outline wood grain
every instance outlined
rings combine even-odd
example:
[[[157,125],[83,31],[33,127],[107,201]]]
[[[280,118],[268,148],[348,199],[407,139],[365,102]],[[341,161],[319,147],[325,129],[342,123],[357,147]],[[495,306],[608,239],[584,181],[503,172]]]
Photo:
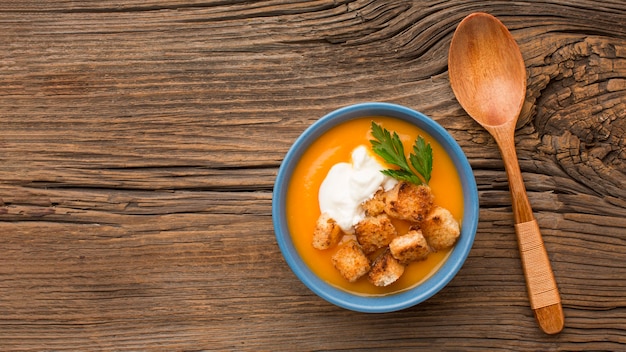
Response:
[[[181,1],[34,2],[4,2],[0,9],[0,345],[7,350],[393,350],[425,348],[429,350],[620,350],[626,347],[626,163],[626,4],[622,1],[494,1]],[[361,101],[385,101],[403,104],[428,114],[451,132],[468,156],[475,171],[481,202],[480,222],[474,247],[463,269],[443,291],[419,306],[391,314],[366,315],[343,310],[321,300],[299,282],[282,258],[274,237],[271,215],[271,192],[278,167],[292,142],[313,121],[336,108]],[[540,226],[561,294],[567,323],[563,333],[546,337],[536,326],[529,307],[515,237],[506,177],[495,141],[463,112],[450,89],[447,72],[447,52],[454,29],[463,17],[478,10],[500,17],[521,47],[528,73],[527,97],[516,131],[517,151],[529,198]]]

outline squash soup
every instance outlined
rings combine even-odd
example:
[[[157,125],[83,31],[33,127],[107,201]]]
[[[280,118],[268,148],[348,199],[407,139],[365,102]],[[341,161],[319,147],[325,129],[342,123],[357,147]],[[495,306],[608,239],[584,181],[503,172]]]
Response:
[[[312,247],[313,232],[320,213],[318,194],[321,184],[331,167],[337,163],[350,161],[352,152],[357,146],[364,145],[370,150],[372,137],[370,129],[372,120],[388,130],[397,132],[404,145],[405,151],[410,151],[417,136],[421,135],[431,146],[433,151],[433,162],[432,177],[429,184],[435,197],[435,204],[448,209],[459,223],[463,216],[463,196],[460,178],[451,160],[439,143],[423,131],[408,122],[394,118],[377,116],[354,119],[334,127],[326,132],[307,149],[295,168],[288,188],[286,204],[286,213],[288,225],[294,245],[303,260],[315,274],[330,284],[350,292],[365,295],[383,295],[401,291],[413,287],[428,278],[438,269],[448,256],[452,248],[432,253],[423,261],[413,262],[406,266],[404,273],[398,280],[389,286],[381,287],[373,286],[365,276],[353,283],[348,282],[333,265],[331,258],[336,251],[337,246],[323,251]],[[399,235],[406,233],[410,225],[407,221],[393,220]],[[389,167],[382,159],[376,156],[378,162]]]

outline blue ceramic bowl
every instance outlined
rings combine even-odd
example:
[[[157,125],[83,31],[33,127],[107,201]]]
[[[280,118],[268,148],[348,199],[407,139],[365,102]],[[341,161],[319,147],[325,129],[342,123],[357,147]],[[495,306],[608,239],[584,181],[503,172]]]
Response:
[[[446,130],[433,120],[423,114],[403,106],[385,103],[362,103],[341,108],[326,115],[309,127],[295,142],[286,155],[279,170],[273,191],[272,214],[276,238],[285,260],[296,275],[310,290],[329,302],[347,309],[361,312],[378,313],[396,311],[416,305],[430,298],[448,284],[461,268],[467,257],[473,244],[478,223],[479,205],[476,182],[470,165],[461,148]],[[353,119],[368,116],[388,116],[410,122],[426,132],[440,143],[451,158],[460,176],[463,191],[464,211],[460,238],[443,265],[427,280],[412,288],[398,293],[381,296],[368,296],[351,293],[331,285],[318,277],[301,258],[292,241],[285,214],[287,190],[293,171],[301,156],[311,143],[331,128],[343,122]]]

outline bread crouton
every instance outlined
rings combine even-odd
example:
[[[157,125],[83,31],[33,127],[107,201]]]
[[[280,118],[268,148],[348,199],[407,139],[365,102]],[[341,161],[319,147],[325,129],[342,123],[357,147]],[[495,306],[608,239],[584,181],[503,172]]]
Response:
[[[369,281],[376,286],[387,286],[398,280],[404,271],[404,265],[400,264],[393,256],[388,249],[375,259],[368,276]]]
[[[340,246],[336,253],[332,257],[332,262],[334,266],[347,281],[354,282],[367,273],[370,269],[370,264],[369,260],[355,240],[349,240]]]
[[[385,214],[381,214],[373,217],[367,217],[360,222],[355,227],[355,234],[358,242],[362,247],[364,253],[369,254],[374,252],[380,248],[387,246],[393,238],[397,236],[397,232],[389,217]]]
[[[389,245],[390,252],[401,264],[406,265],[410,262],[424,260],[431,251],[427,242],[420,229],[411,228],[409,232],[401,236],[394,238]]]
[[[377,191],[372,198],[364,202],[362,206],[365,211],[366,216],[375,216],[383,213],[385,206],[385,193],[382,189]]]
[[[342,236],[342,232],[340,227],[327,213],[321,214],[316,223],[316,226],[313,235],[313,239],[312,244],[314,248],[321,250],[327,249],[334,246],[338,243]]]
[[[430,187],[423,185],[418,185],[407,182],[399,182],[394,188],[387,192],[385,204],[385,211],[389,216],[400,219],[416,222],[423,221],[432,208],[434,200]]]
[[[436,205],[421,224],[421,228],[424,236],[431,247],[435,250],[440,250],[452,247],[456,242],[460,236],[460,228],[459,224],[450,212],[446,209]]]

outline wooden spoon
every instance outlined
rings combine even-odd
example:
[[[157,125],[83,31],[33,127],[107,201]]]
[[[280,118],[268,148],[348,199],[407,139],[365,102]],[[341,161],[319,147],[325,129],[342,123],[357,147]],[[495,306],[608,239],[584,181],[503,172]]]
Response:
[[[526,71],[524,62],[518,46],[505,26],[497,18],[485,13],[475,13],[466,17],[459,25],[454,34],[449,52],[449,74],[451,86],[458,101],[470,116],[485,128],[495,139],[500,149],[509,181],[516,231],[527,287],[531,307],[542,330],[548,334],[555,334],[561,331],[564,325],[564,317],[559,294],[546,250],[539,229],[528,200],[515,149],[514,135],[516,123],[525,99],[526,91]]]

